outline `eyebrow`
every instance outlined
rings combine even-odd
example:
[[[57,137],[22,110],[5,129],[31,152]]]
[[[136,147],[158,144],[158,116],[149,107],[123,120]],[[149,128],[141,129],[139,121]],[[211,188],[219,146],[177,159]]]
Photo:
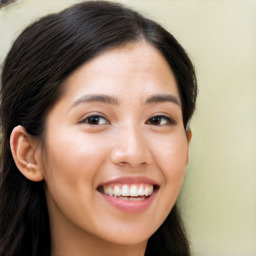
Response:
[[[84,95],[80,97],[72,104],[71,108],[83,103],[98,102],[106,104],[115,105],[119,105],[119,102],[117,98],[116,97],[100,94],[91,94],[87,95]],[[179,101],[177,97],[171,94],[157,94],[148,97],[145,102],[147,104],[159,103],[166,102],[171,102],[176,104],[180,106],[180,105]]]
[[[119,103],[118,99],[112,96],[97,94],[91,94],[89,95],[84,95],[80,97],[73,103],[71,108],[72,108],[82,103],[95,102],[99,102],[112,105],[119,105]]]
[[[165,102],[171,102],[176,104],[180,106],[180,103],[177,97],[171,94],[156,94],[158,95],[153,95],[147,98],[146,100],[146,104],[158,103]]]

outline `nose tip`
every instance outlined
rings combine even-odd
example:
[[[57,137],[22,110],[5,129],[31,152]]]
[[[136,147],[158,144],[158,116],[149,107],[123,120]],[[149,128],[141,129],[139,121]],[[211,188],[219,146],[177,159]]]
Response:
[[[112,150],[111,155],[111,161],[115,164],[123,166],[129,166],[133,168],[140,166],[151,164],[152,160],[146,137],[139,133],[133,130],[129,129],[129,131],[123,132],[118,134],[115,138],[115,144]]]

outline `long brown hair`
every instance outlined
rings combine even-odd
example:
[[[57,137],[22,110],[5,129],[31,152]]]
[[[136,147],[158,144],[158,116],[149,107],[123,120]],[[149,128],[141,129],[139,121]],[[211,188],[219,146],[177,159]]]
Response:
[[[58,14],[52,14],[42,18],[24,30],[14,43],[5,60],[2,72],[0,118],[2,135],[1,142],[0,191],[0,256],[23,255],[46,256],[51,254],[50,233],[47,207],[44,190],[44,182],[35,183],[26,179],[18,170],[12,157],[9,141],[10,135],[15,126],[22,125],[28,133],[43,140],[45,117],[51,108],[58,100],[62,93],[62,86],[67,77],[80,66],[103,52],[115,47],[140,40],[144,40],[159,50],[168,62],[176,78],[181,99],[184,128],[185,128],[194,111],[197,92],[196,77],[192,63],[184,50],[174,37],[161,26],[153,21],[142,16],[135,11],[121,5],[102,1],[90,1],[74,5]],[[149,239],[146,255],[190,255],[188,243],[175,205],[160,229]]]

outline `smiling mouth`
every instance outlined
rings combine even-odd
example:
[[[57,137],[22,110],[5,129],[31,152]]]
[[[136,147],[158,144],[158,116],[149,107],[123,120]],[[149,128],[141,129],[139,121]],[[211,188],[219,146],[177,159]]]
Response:
[[[154,190],[158,189],[158,186],[151,184],[112,184],[108,185],[99,186],[98,191],[111,197],[116,197],[116,198],[128,201],[142,201],[146,199],[152,195],[154,191]]]

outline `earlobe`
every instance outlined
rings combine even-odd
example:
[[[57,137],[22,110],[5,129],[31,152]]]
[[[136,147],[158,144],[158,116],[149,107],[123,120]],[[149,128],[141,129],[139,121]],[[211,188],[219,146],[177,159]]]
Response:
[[[11,150],[15,163],[17,167],[24,176],[28,179],[32,181],[38,182],[43,180],[41,160],[37,157],[40,155],[37,151],[39,150],[38,143],[32,136],[27,133],[23,126],[16,126],[13,130],[11,134],[10,141]]]

